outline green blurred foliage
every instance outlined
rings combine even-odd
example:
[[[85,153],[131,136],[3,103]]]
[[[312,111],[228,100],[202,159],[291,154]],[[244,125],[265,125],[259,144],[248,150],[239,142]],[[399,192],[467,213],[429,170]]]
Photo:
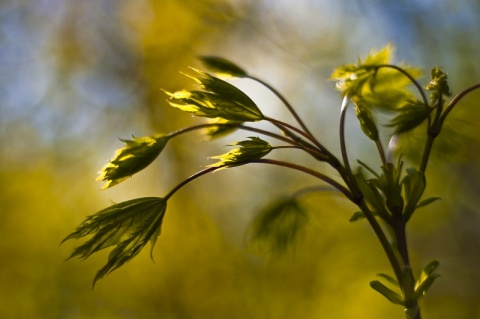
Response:
[[[244,227],[271,199],[310,184],[309,179],[274,168],[254,166],[219,172],[187,187],[172,198],[151,262],[148,250],[97,284],[92,292],[90,283],[96,271],[106,262],[108,251],[86,262],[64,261],[76,243],[58,244],[86,216],[117,202],[141,196],[158,196],[195,171],[231,140],[207,145],[186,137],[170,143],[158,164],[113,190],[101,192],[94,174],[121,144],[115,139],[169,132],[194,121],[188,116],[168,106],[161,88],[171,91],[191,85],[179,72],[198,65],[194,57],[200,54],[224,55],[276,85],[312,124],[315,132],[335,149],[337,122],[341,100],[325,80],[334,68],[390,41],[398,48],[396,56],[427,69],[439,65],[448,72],[450,87],[453,93],[480,80],[477,32],[480,10],[474,1],[428,3],[422,0],[416,8],[399,1],[392,8],[378,0],[363,4],[325,4],[321,1],[224,1],[220,0],[66,1],[22,1],[1,2],[0,143],[0,318],[404,318],[400,311],[367,286],[378,272],[387,272],[387,262],[366,223],[347,221],[355,209],[335,193],[310,194],[301,204],[307,208],[309,222],[302,240],[283,255],[266,260],[243,248]],[[439,139],[427,175],[427,196],[438,196],[443,199],[421,209],[412,219],[409,230],[412,265],[417,274],[430,259],[440,260],[440,277],[422,303],[424,318],[480,318],[479,202],[479,198],[478,91],[463,100],[451,114]],[[284,115],[273,99],[241,82],[265,113]],[[349,142],[353,158],[370,159],[371,145],[365,140]],[[354,138],[360,129],[352,120],[347,131]],[[415,130],[401,143],[419,143]],[[416,153],[404,155],[414,162]],[[232,177],[239,181],[233,185],[228,182]]]

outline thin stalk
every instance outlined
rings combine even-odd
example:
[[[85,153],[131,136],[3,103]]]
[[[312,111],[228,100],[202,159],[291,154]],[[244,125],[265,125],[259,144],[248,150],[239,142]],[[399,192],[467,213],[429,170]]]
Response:
[[[291,104],[287,101],[285,97],[273,87],[264,81],[256,77],[249,75],[246,77],[249,78],[263,85],[264,86],[277,96],[286,107],[307,135],[309,135],[312,140],[312,141],[316,140],[313,135],[305,124],[300,117]]]
[[[385,166],[387,163],[387,162],[383,146],[382,145],[380,140],[378,138],[375,142],[377,149],[383,165]]]
[[[227,127],[234,127],[236,128],[254,132],[261,134],[266,135],[293,145],[299,146],[298,142],[284,136],[260,129],[243,125],[231,124],[208,123],[200,124],[178,130],[167,135],[171,138],[176,137],[180,135],[205,128],[222,126]],[[313,146],[307,149],[313,152],[320,152]],[[303,143],[302,146],[306,146]],[[303,147],[306,148],[308,147]]]
[[[396,277],[397,280],[400,284],[402,281],[402,269],[399,263],[394,251],[389,242],[383,230],[378,222],[375,217],[369,209],[364,200],[362,199],[357,205],[361,210],[364,214],[367,220],[372,228],[384,251],[388,259]]]
[[[296,127],[289,124],[285,122],[281,121],[268,117],[264,117],[264,121],[265,120],[273,124],[283,130],[286,128],[295,132],[299,134],[313,143],[317,147],[321,150],[323,151],[327,151],[327,149],[312,136],[308,134],[308,133],[301,130]]]
[[[439,123],[440,129],[445,119],[449,113],[458,102],[466,95],[472,91],[480,88],[480,83],[477,84],[472,86],[464,90],[455,96],[450,102],[447,108],[446,108],[439,121]]]
[[[409,79],[411,83],[415,86],[417,90],[420,94],[423,102],[428,113],[427,119],[428,127],[432,126],[431,125],[430,107],[429,106],[428,100],[422,87],[419,82],[415,80],[413,76],[408,73],[407,71],[402,68],[395,65],[385,64],[381,64],[383,65],[378,65],[378,69],[383,68],[390,68],[395,70],[399,72]]]
[[[343,185],[324,174],[306,167],[299,165],[287,162],[277,160],[269,159],[259,159],[255,160],[251,160],[246,163],[259,163],[268,164],[290,168],[295,170],[300,171],[315,177],[325,182],[334,187],[340,191],[351,201],[355,204],[355,199],[350,191]]]
[[[176,192],[187,184],[196,179],[202,176],[212,172],[218,169],[218,167],[209,167],[194,174],[184,180],[172,189],[164,198],[165,202],[166,201],[176,193]]]
[[[425,173],[429,158],[433,144],[434,141],[436,136],[432,134],[428,134],[427,137],[427,139],[425,143],[424,150],[422,156],[421,162],[419,167],[419,171],[423,173]]]
[[[350,166],[347,152],[346,148],[345,135],[345,127],[346,111],[348,106],[350,102],[350,98],[347,96],[345,96],[342,103],[341,110],[339,129],[340,142],[341,154],[343,162],[343,167],[336,170],[340,173],[345,182],[350,186],[353,193],[356,197],[361,198],[361,193],[354,179],[354,176]]]
[[[409,79],[412,84],[416,87],[422,98],[424,105],[428,107],[428,100],[424,92],[422,87],[419,82],[415,80],[415,78],[402,68],[398,66],[389,64],[382,64],[377,66],[378,69],[383,68],[389,68],[397,70],[399,72]]]

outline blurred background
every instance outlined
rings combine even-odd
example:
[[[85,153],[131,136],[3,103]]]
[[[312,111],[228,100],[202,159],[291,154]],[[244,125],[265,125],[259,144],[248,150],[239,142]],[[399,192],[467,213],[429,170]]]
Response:
[[[396,48],[396,62],[406,61],[425,70],[423,83],[427,84],[430,67],[441,66],[447,71],[453,93],[480,81],[480,4],[475,0],[328,1],[324,0],[100,0],[96,1],[52,0],[2,0],[0,10],[0,318],[404,318],[401,307],[392,305],[368,286],[379,272],[391,273],[387,261],[366,222],[348,223],[356,208],[340,197],[327,192],[304,196],[302,204],[309,210],[309,224],[298,244],[283,255],[267,258],[251,253],[245,246],[245,230],[255,213],[276,198],[317,182],[301,174],[269,167],[252,166],[218,172],[191,183],[171,199],[152,262],[147,250],[90,289],[95,272],[107,261],[107,250],[82,262],[75,260],[64,261],[79,242],[58,243],[87,216],[114,203],[142,196],[162,196],[183,179],[213,162],[206,157],[225,153],[225,145],[252,134],[244,131],[208,144],[196,133],[173,140],[153,166],[112,189],[101,192],[96,173],[122,144],[117,138],[165,133],[202,121],[169,107],[161,88],[172,91],[191,87],[192,82],[179,73],[198,66],[197,55],[216,55],[226,57],[278,88],[294,106],[320,140],[338,154],[337,123],[341,98],[328,78],[332,70],[391,42]],[[440,277],[422,301],[424,319],[480,319],[480,294],[479,131],[478,126],[480,93],[476,92],[463,100],[454,111],[437,143],[428,172],[427,196],[440,196],[443,200],[420,210],[409,225],[412,264],[416,273],[432,259],[440,260]],[[294,123],[273,95],[250,81],[235,82],[258,103],[265,114]],[[375,148],[362,138],[353,113],[349,113],[347,132],[352,159],[360,158],[376,166]],[[281,158],[299,163],[312,164],[311,160],[292,152],[283,152]]]

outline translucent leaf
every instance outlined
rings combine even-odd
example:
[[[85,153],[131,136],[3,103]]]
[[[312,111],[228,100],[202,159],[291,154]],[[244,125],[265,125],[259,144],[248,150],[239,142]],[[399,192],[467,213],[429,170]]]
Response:
[[[235,146],[237,145],[241,147],[233,149],[229,152],[222,155],[210,157],[211,159],[215,159],[219,160],[218,162],[208,166],[211,167],[215,167],[224,168],[244,164],[250,160],[260,159],[268,154],[272,149],[271,145],[267,142],[257,137],[249,137],[249,140],[233,143],[227,146]]]
[[[389,124],[385,126],[391,127],[395,127],[394,134],[399,134],[407,132],[415,128],[421,124],[427,119],[429,112],[425,105],[418,101],[412,101],[397,111],[399,114],[391,120]]]
[[[415,295],[414,295],[417,299],[425,295],[425,294],[430,287],[439,276],[438,274],[430,274],[420,283],[416,286],[415,291]]]
[[[304,229],[308,221],[306,213],[294,198],[289,197],[279,199],[273,202],[262,210],[254,219],[249,228],[249,235],[250,243],[255,245],[262,252],[274,252],[279,253],[283,252],[297,239]]]
[[[417,286],[423,282],[425,280],[431,275],[432,275],[436,268],[438,267],[439,263],[439,262],[435,260],[433,261],[432,261],[425,266],[422,271],[419,279],[417,283]]]
[[[196,116],[212,118],[222,118],[226,120],[245,122],[262,120],[264,116],[256,105],[247,95],[237,88],[229,83],[220,79],[198,70],[192,69],[200,75],[195,76],[188,76],[198,83],[204,91],[195,90],[191,91],[184,90],[172,93],[164,91],[171,97],[169,103],[173,106],[182,110],[193,114]]]
[[[364,59],[359,59],[358,63],[354,64],[348,64],[335,69],[329,78],[337,81],[336,87],[345,95],[363,102],[365,108],[391,111],[399,109],[405,105],[408,100],[414,99],[413,95],[407,88],[412,84],[410,79],[398,70],[385,66],[390,63],[393,50],[393,46],[388,46],[377,52],[373,51]],[[421,75],[420,71],[409,66],[401,65],[402,70],[408,73],[411,77],[415,78]]]
[[[389,44],[380,50],[379,51],[371,50],[370,52],[365,59],[362,64],[367,65],[376,65],[385,64],[389,63],[393,54],[394,48],[393,46]]]
[[[116,204],[100,211],[93,215],[89,216],[77,227],[75,231],[66,237],[62,242],[71,239],[79,239],[90,235],[94,235],[87,242],[75,248],[69,259],[78,256],[79,258],[86,259],[94,253],[109,247],[115,246],[109,255],[107,264],[98,271],[94,279],[93,285],[100,279],[136,256],[150,240],[152,248],[152,250],[160,233],[161,227],[167,204],[164,199],[156,197],[147,197],[145,198],[139,198]]]
[[[398,294],[388,288],[379,281],[370,281],[370,286],[375,290],[381,294],[391,302],[394,304],[403,305],[404,305],[404,302],[402,297]]]
[[[247,73],[241,68],[232,62],[226,59],[220,57],[210,56],[201,56],[199,58],[203,65],[211,71],[215,73],[220,76],[226,76],[237,77],[241,78],[247,76]]]
[[[126,144],[126,146],[116,151],[114,158],[99,172],[100,176],[96,180],[106,181],[106,184],[102,187],[105,189],[120,183],[130,177],[134,174],[142,170],[152,163],[159,155],[166,145],[169,139],[169,136],[148,136],[146,137],[133,137],[133,140],[120,140]]]
[[[352,97],[360,95],[361,91],[365,85],[370,86],[375,79],[375,77],[377,70],[376,65],[385,64],[389,62],[392,49],[391,45],[386,47],[378,52],[372,51],[369,54],[363,61],[360,58],[357,64],[348,64],[340,67],[334,70],[330,77],[331,80],[336,80],[337,84],[336,86],[343,94]]]

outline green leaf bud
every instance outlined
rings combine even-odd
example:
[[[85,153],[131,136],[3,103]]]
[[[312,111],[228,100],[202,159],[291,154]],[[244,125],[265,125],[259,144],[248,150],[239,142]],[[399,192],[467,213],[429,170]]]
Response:
[[[370,139],[374,141],[378,141],[379,137],[378,130],[374,120],[373,115],[362,103],[358,101],[354,101],[355,105],[356,114],[360,124],[362,130],[366,136]]]

